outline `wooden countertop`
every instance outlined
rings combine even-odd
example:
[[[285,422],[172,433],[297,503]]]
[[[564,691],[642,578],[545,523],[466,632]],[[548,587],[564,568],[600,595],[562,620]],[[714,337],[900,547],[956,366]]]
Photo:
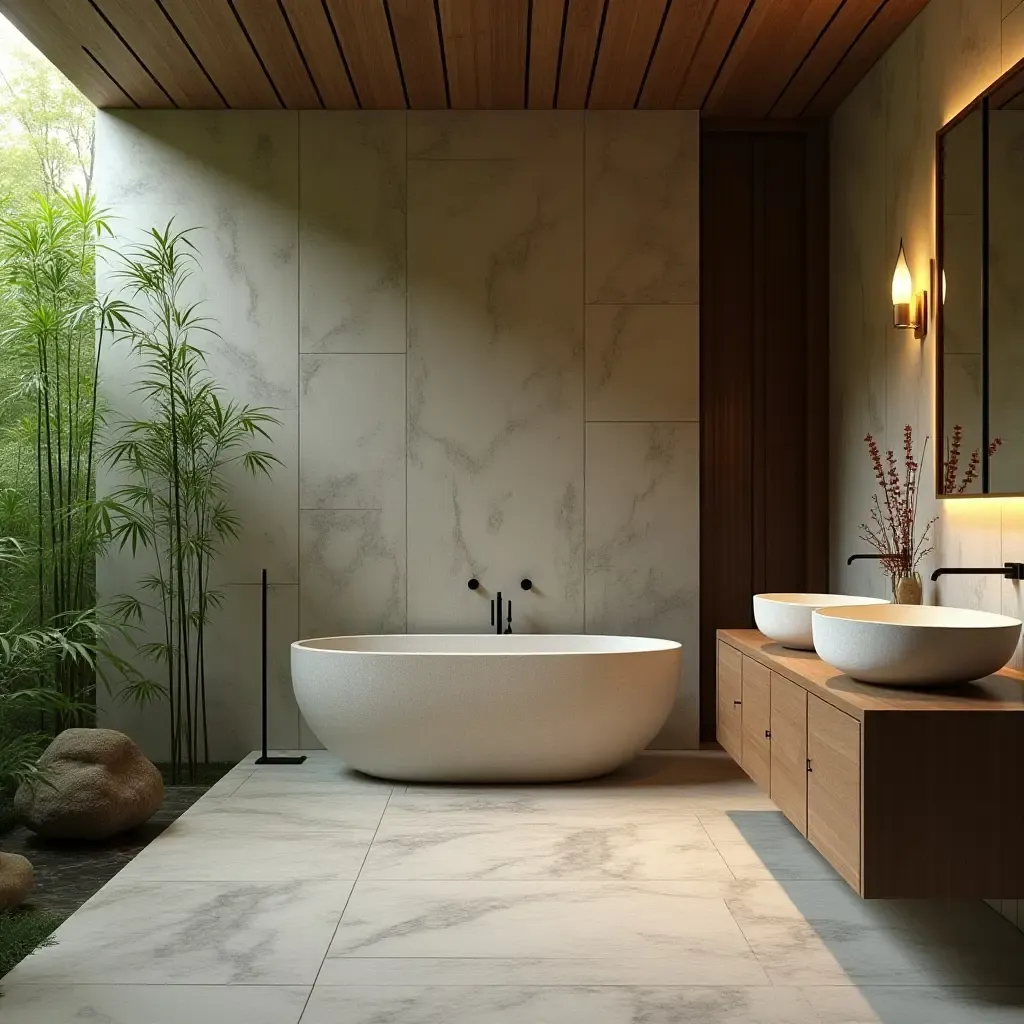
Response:
[[[862,720],[866,713],[921,710],[932,711],[1024,711],[1024,672],[1007,669],[981,680],[957,686],[926,689],[889,688],[859,683],[823,661],[814,653],[786,649],[754,629],[717,630],[718,639],[847,713]]]

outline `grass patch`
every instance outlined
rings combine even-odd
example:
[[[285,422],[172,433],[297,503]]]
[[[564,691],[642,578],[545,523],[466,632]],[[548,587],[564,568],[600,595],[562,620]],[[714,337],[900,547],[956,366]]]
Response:
[[[19,908],[0,912],[0,978],[7,974],[14,966],[36,949],[53,944],[52,933],[62,922],[61,917],[50,912],[31,908]]]

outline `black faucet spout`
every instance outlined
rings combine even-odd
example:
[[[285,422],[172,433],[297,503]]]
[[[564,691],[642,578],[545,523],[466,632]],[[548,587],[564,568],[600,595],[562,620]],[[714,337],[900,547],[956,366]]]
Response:
[[[894,556],[880,554],[868,553],[850,555],[847,561],[847,565],[851,565],[858,560],[879,560],[892,557]]]
[[[1007,562],[1001,567],[964,567],[960,568],[946,567],[940,567],[931,574],[931,580],[935,583],[942,575],[999,575],[1009,580],[1018,581],[1024,580],[1024,563],[1018,562]]]

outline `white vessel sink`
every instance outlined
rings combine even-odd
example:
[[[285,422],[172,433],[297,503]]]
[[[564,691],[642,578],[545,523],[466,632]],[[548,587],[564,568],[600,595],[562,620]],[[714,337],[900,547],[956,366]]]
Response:
[[[813,650],[812,627],[812,613],[819,608],[836,605],[874,605],[887,603],[880,599],[828,594],[776,593],[755,595],[753,599],[753,611],[756,625],[760,632],[786,647],[801,650]]]
[[[966,609],[888,604],[870,607],[840,607],[817,609],[811,618],[815,650],[824,661],[859,681],[891,686],[917,686],[948,685],[982,678],[1004,667],[1013,654],[1021,632],[1022,621],[1008,616]]]

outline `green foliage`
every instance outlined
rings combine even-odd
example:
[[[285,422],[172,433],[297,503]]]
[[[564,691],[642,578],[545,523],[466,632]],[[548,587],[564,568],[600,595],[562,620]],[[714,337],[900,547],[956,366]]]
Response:
[[[0,86],[0,195],[5,196],[11,213],[26,208],[37,193],[51,195],[77,187],[87,194],[91,191],[94,162],[95,109],[50,62],[34,51],[24,48],[13,54],[12,66],[5,68]]]
[[[6,975],[23,959],[37,949],[54,944],[52,934],[63,921],[59,916],[50,912],[25,907],[0,912],[0,977]]]
[[[15,419],[6,436],[8,462],[16,467],[0,509],[10,517],[3,525],[34,553],[35,580],[22,577],[20,592],[35,595],[35,624],[69,635],[75,643],[92,644],[95,558],[102,544],[106,523],[94,497],[97,428],[100,422],[97,382],[98,354],[113,327],[123,320],[118,303],[97,301],[94,282],[96,245],[108,226],[94,199],[77,192],[70,196],[40,197],[25,213],[0,219],[0,285],[6,302],[0,336],[0,358],[5,366],[5,408]],[[94,665],[89,659],[61,658],[51,663],[57,687],[71,704],[81,704],[94,687]],[[7,621],[23,622],[27,609],[11,609]]]
[[[269,474],[277,460],[268,452],[254,447],[277,421],[268,410],[227,401],[209,373],[199,339],[218,339],[210,321],[186,297],[190,278],[200,269],[190,230],[176,230],[171,222],[163,229],[152,229],[142,243],[121,255],[118,277],[131,304],[119,308],[118,337],[128,343],[136,370],[134,393],[145,411],[141,417],[121,420],[105,458],[128,481],[114,491],[105,506],[110,515],[113,542],[136,553],[146,551],[156,566],[139,581],[141,596],[125,595],[115,608],[122,621],[139,629],[155,618],[161,625],[159,639],[138,643],[139,652],[163,668],[170,713],[171,757],[175,780],[184,766],[194,781],[199,763],[209,761],[206,709],[205,627],[223,595],[210,586],[211,565],[225,543],[238,535],[239,521],[226,495],[225,474],[235,464],[255,475]]]

